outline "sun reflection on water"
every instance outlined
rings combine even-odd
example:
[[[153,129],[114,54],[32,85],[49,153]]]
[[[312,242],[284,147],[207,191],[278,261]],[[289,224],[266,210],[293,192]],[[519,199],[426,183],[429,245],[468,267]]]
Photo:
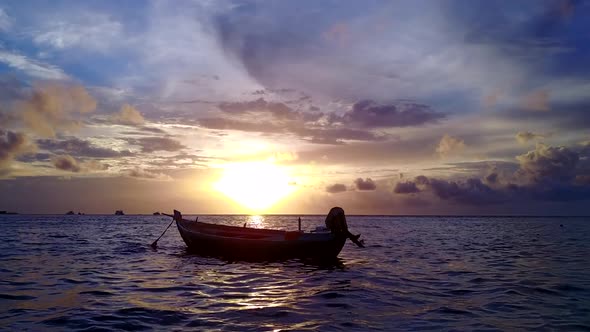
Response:
[[[247,216],[246,225],[247,227],[254,228],[266,228],[266,226],[265,217],[261,215],[249,215],[251,216]]]

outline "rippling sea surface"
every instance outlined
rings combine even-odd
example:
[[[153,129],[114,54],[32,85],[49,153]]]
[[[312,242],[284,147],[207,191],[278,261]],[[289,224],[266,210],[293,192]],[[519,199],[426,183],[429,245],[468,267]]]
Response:
[[[41,331],[182,330],[313,330],[328,331],[377,330],[590,330],[590,220],[583,218],[398,217],[348,216],[348,224],[353,233],[362,233],[367,247],[360,249],[348,242],[334,264],[316,265],[294,260],[283,262],[231,262],[188,254],[176,228],[171,227],[154,250],[149,246],[170,222],[169,218],[157,216],[7,216],[0,216],[0,329]],[[297,229],[296,216],[201,216],[200,220],[226,224],[289,229]],[[323,224],[324,216],[303,216],[303,228],[309,230]]]

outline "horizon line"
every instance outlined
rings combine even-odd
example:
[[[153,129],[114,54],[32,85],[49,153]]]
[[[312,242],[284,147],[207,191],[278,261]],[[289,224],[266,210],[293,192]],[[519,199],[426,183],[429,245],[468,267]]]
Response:
[[[507,214],[508,215],[485,214],[414,214],[346,214],[350,217],[469,217],[473,218],[478,217],[507,218],[524,217],[531,218],[535,217],[542,218],[546,218],[550,217],[554,218],[561,217],[575,217],[577,218],[590,217],[590,215],[549,215]],[[62,213],[24,213],[8,211],[5,213],[0,213],[0,216],[14,216],[16,215],[25,216],[29,215],[34,216],[113,216],[121,217],[130,216],[140,216],[169,217],[164,215],[155,215],[152,213],[133,213],[121,215],[117,215],[113,213],[96,213],[72,214],[70,215]],[[278,216],[324,216],[327,214],[305,213],[301,214],[287,213],[272,213],[268,214],[242,213],[182,213],[183,215],[192,216]]]

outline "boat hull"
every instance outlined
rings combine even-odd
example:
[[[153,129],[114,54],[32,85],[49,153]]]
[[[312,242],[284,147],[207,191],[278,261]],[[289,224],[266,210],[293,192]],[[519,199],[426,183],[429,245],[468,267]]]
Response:
[[[343,248],[346,240],[346,236],[340,236],[330,233],[309,233],[289,232],[277,230],[268,230],[227,226],[188,221],[184,219],[176,222],[179,232],[189,251],[197,254],[222,257],[227,259],[250,260],[272,260],[296,258],[319,260],[328,260],[335,259]]]

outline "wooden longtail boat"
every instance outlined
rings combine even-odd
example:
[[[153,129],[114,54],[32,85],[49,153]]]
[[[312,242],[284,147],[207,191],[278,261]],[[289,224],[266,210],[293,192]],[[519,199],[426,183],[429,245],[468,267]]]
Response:
[[[264,260],[295,258],[305,258],[323,260],[335,259],[342,249],[347,238],[351,240],[359,246],[363,247],[363,242],[359,240],[360,235],[353,235],[348,231],[343,209],[335,207],[331,209],[326,219],[327,230],[306,233],[301,231],[288,231],[268,229],[261,229],[212,224],[184,219],[179,211],[174,211],[173,217],[182,238],[191,252],[205,255],[218,256],[231,259]]]

